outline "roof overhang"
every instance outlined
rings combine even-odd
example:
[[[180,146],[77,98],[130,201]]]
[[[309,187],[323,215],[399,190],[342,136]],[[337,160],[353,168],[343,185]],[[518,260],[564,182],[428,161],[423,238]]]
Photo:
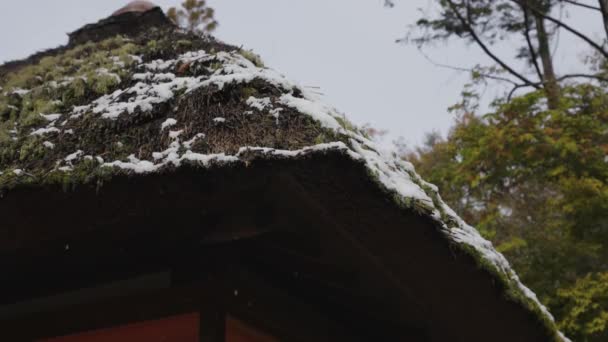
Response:
[[[0,302],[5,304],[84,285],[104,275],[150,271],[180,262],[178,250],[186,253],[209,250],[215,246],[236,246],[249,259],[262,258],[274,274],[289,274],[299,264],[293,260],[316,260],[315,266],[301,271],[307,273],[310,285],[328,289],[337,284],[334,296],[346,311],[374,316],[386,322],[386,328],[404,327],[419,331],[431,341],[455,340],[532,341],[548,340],[540,324],[529,311],[504,297],[504,288],[470,256],[455,248],[444,238],[436,222],[411,210],[403,210],[388,199],[384,190],[371,180],[364,165],[354,160],[341,150],[306,154],[298,159],[259,158],[248,162],[204,169],[184,166],[178,169],[138,176],[118,175],[100,185],[92,184],[66,189],[56,186],[41,188],[20,187],[7,193],[0,208],[3,224],[0,233],[1,268],[5,270]],[[351,276],[335,277],[338,269]]]

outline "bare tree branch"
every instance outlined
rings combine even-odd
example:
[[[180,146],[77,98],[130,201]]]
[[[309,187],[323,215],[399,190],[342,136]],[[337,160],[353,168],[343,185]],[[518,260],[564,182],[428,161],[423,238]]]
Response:
[[[508,95],[507,98],[507,102],[509,102],[511,101],[513,96],[517,90],[526,87],[530,86],[529,85],[521,84],[516,84],[511,90]]]
[[[528,47],[531,56],[531,60],[539,78],[540,82],[544,82],[544,77],[542,72],[538,63],[538,58],[530,37],[530,32],[529,15],[528,11],[524,6],[520,5],[524,14],[524,19],[525,25],[524,34]]]
[[[604,82],[608,82],[608,78],[597,75],[587,74],[567,74],[569,75],[564,75],[558,78],[558,81],[562,81],[567,79],[576,78],[584,78],[593,79]]]
[[[601,11],[602,10],[598,7],[582,3],[572,0],[560,0],[563,2],[567,3],[584,8],[599,11]]]
[[[566,81],[564,80],[575,78],[583,78],[594,79],[603,82],[607,82],[608,84],[608,78],[603,77],[601,76],[589,74],[568,74],[560,77],[556,80],[559,82]],[[507,99],[507,101],[511,101],[511,100],[513,96],[516,91],[522,88],[528,87],[531,85],[525,84],[514,84],[513,87],[509,93]]]
[[[426,60],[435,66],[456,71],[465,72],[474,72],[478,73],[481,77],[498,81],[506,82],[511,84],[515,86],[519,84],[512,80],[507,78],[481,72],[472,68],[467,68],[455,66],[450,65],[437,62],[434,60],[420,48],[418,48],[419,51]]]
[[[497,63],[504,69],[515,77],[519,79],[523,82],[540,90],[540,87],[513,69],[504,62],[494,54],[475,32],[475,31],[459,11],[455,3],[451,0],[446,0],[451,9],[464,27],[466,29],[477,44],[487,55]]]
[[[511,1],[524,6],[529,9],[533,12],[540,17],[544,19],[552,22],[563,28],[574,35],[580,38],[586,42],[601,53],[604,57],[608,58],[608,52],[604,50],[601,46],[582,33],[565,23],[546,14],[534,6],[530,5],[529,1],[525,0],[509,0]]]

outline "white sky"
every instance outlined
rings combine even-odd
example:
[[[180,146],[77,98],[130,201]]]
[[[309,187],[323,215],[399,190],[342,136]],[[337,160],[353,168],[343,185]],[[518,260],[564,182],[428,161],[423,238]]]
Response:
[[[351,120],[360,125],[368,123],[377,128],[390,130],[391,138],[402,136],[409,145],[420,144],[425,133],[435,130],[445,133],[453,121],[446,108],[456,102],[468,75],[432,66],[413,46],[394,43],[419,16],[417,8],[428,6],[429,0],[400,0],[394,9],[383,8],[383,0],[208,0],[209,4],[216,9],[216,16],[220,24],[215,36],[228,43],[252,49],[261,56],[266,65],[279,71],[303,85],[320,87],[326,101],[345,113]],[[0,0],[0,63],[25,57],[37,51],[67,43],[66,33],[107,16],[128,2],[127,0],[22,0],[16,1]],[[439,47],[426,51],[435,61],[461,66],[471,66],[485,58],[475,46],[466,47],[461,44],[453,44],[449,47]],[[587,13],[574,13],[569,22],[583,25],[587,31],[600,32],[601,19],[585,20],[591,16]],[[567,68],[574,68],[579,61],[576,57],[566,53],[557,53],[556,60]],[[566,46],[565,51],[580,50],[579,42],[567,36],[561,38],[560,46]],[[157,0],[153,2],[165,8],[178,4],[182,0]],[[503,49],[504,56],[510,56],[513,52]]]

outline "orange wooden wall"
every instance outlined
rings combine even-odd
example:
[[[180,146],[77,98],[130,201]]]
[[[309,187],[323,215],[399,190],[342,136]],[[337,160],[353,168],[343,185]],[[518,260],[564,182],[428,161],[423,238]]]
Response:
[[[154,342],[199,342],[199,313],[181,315],[158,320],[141,322],[117,327],[86,332],[67,336],[41,340],[36,342],[133,342],[137,341]]]

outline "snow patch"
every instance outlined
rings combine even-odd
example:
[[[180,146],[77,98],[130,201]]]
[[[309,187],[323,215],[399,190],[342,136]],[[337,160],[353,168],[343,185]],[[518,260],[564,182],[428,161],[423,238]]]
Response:
[[[73,115],[89,110],[107,119],[117,119],[121,114],[126,113],[132,114],[138,109],[144,112],[150,111],[155,104],[166,102],[175,96],[175,92],[183,90],[188,93],[202,87],[215,86],[221,90],[227,83],[245,83],[257,79],[261,79],[283,89],[291,90],[296,86],[287,80],[284,76],[271,69],[259,68],[236,52],[220,52],[215,55],[211,55],[202,50],[183,54],[174,60],[157,60],[139,66],[148,72],[135,74],[134,79],[141,81],[129,88],[118,90],[111,94],[105,95],[95,100],[91,105],[78,108],[74,110]],[[180,64],[189,63],[209,62],[217,61],[222,63],[222,68],[210,76],[186,77],[178,77],[166,71]],[[105,70],[99,69],[100,74],[108,74]]]
[[[279,124],[279,120],[280,112],[284,111],[283,110],[283,108],[275,108],[270,111],[270,115],[274,117],[276,120],[277,125]]]
[[[336,119],[331,114],[334,110],[330,107],[320,102],[314,101],[304,98],[300,98],[294,97],[292,93],[282,95],[279,100],[280,103],[297,110],[302,113],[307,114],[317,121],[321,123],[324,127],[339,131],[343,129],[342,128]]]
[[[58,120],[61,116],[61,114],[44,114],[40,113],[40,116],[44,118],[46,120],[52,122]]]
[[[258,109],[256,110],[262,111],[266,108],[271,106],[271,100],[269,97],[261,98],[256,98],[252,96],[246,100],[246,104],[253,108]]]
[[[176,123],[177,125],[177,120],[173,118],[167,118],[161,125],[161,131],[162,131],[167,128],[175,125]]]
[[[169,132],[169,136],[171,139],[175,139],[179,137],[183,132],[183,130],[179,130],[177,131],[171,131]]]
[[[60,131],[58,128],[54,127],[49,127],[45,128],[42,128],[35,130],[30,133],[30,135],[37,136],[41,136],[46,134],[60,132]]]
[[[121,57],[115,56],[111,56],[110,58],[113,62],[114,65],[120,68],[124,68],[125,67],[125,63],[119,58]]]
[[[25,95],[31,92],[31,90],[24,89],[20,88],[16,88],[11,91],[11,94],[15,94],[21,96]]]
[[[128,55],[128,57],[130,57],[132,61],[140,64],[144,62],[143,61],[142,56],[134,55]]]
[[[67,156],[64,160],[67,162],[71,162],[77,159],[82,155],[85,153],[81,150],[79,150]]]
[[[186,149],[191,149],[193,144],[199,139],[204,138],[205,136],[205,134],[201,133],[197,133],[193,138],[189,140],[184,142],[183,145]]]

